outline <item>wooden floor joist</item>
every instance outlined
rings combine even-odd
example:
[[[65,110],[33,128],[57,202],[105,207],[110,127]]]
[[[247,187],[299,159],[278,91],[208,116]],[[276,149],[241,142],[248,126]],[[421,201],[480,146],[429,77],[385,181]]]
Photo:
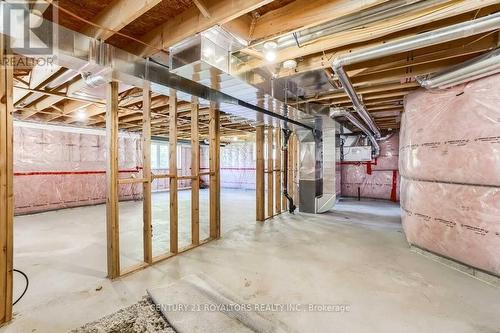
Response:
[[[10,321],[12,318],[13,260],[13,182],[13,120],[12,116],[13,106],[13,67],[1,65],[0,68],[0,207],[0,247],[3,251],[0,251],[0,326]],[[7,41],[3,35],[0,35],[0,56],[3,60],[6,56],[6,45]]]
[[[119,240],[119,216],[118,205],[119,201],[118,180],[119,173],[118,164],[118,82],[112,80],[107,86],[106,121],[107,155],[106,171],[107,185],[106,211],[107,215],[106,219],[107,223],[107,258],[108,276],[111,280],[120,276],[120,263]]]

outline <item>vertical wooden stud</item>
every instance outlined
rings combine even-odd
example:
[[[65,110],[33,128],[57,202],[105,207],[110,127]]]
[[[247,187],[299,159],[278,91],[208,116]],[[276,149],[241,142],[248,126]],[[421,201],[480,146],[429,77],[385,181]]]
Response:
[[[268,152],[267,161],[267,190],[268,188],[267,197],[267,209],[268,217],[272,217],[274,214],[274,181],[273,176],[274,172],[273,149],[273,128],[269,127],[267,131],[267,154]]]
[[[275,209],[277,214],[281,213],[282,209],[282,204],[281,206],[282,201],[281,178],[281,132],[280,128],[275,128],[275,143],[276,147],[275,166],[276,171],[275,176]]]
[[[293,199],[294,195],[294,182],[293,173],[294,165],[293,167],[294,155],[294,145],[293,134],[292,134],[289,139],[288,150],[288,193]]]
[[[191,107],[191,176],[193,176],[191,190],[191,236],[193,245],[198,245],[200,241],[199,231],[199,200],[200,178],[199,174],[200,172],[200,151],[198,123],[199,111],[199,103],[197,97],[193,97]]]
[[[0,203],[1,207],[0,212],[0,254],[0,326],[8,322],[12,319],[12,304],[13,244],[13,141],[13,121],[12,117],[13,107],[13,68],[8,65],[1,64],[0,67]],[[7,57],[6,50],[7,38],[0,34],[0,57],[2,60]]]
[[[265,195],[264,182],[265,165],[264,156],[264,127],[261,125],[256,127],[256,221],[265,221]]]
[[[151,264],[152,262],[152,211],[151,213],[152,205],[152,193],[151,188],[152,184],[151,171],[151,98],[150,83],[146,82],[143,89],[143,120],[142,141],[143,163],[143,177],[145,181],[143,184],[143,234],[144,262]]]
[[[107,255],[108,277],[112,279],[116,278],[120,276],[120,263],[119,240],[119,215],[118,206],[119,202],[118,183],[118,91],[118,82],[112,80],[107,86],[106,119],[107,155],[107,166],[106,170],[107,188],[106,210],[107,216]]]
[[[298,174],[299,166],[298,168],[299,158],[299,143],[298,138],[296,134],[293,134],[292,138],[293,140],[293,157],[291,165],[292,165],[292,179],[293,195],[294,203],[298,206],[299,193],[298,188]]]
[[[210,237],[215,239],[220,238],[220,115],[215,103],[211,101],[209,111],[209,135],[210,149],[209,153],[210,181],[210,186],[209,188],[210,192],[209,196],[210,206]]]
[[[175,89],[170,89],[169,96],[169,171],[170,177],[169,181],[170,199],[170,253],[178,253],[178,190],[177,167],[177,93]]]

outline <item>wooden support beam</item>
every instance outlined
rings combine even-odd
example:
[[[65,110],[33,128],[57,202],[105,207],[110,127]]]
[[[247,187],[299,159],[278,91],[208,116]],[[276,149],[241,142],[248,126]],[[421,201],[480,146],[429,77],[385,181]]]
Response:
[[[210,237],[216,239],[220,238],[220,113],[215,102],[210,102],[209,117],[210,117],[209,126],[209,141],[210,145],[209,149],[209,169],[212,174],[210,177],[209,193],[210,209]]]
[[[294,201],[296,206],[299,206],[299,187],[298,183],[299,169],[299,149],[300,147],[298,138],[297,134],[292,135],[293,145],[293,150],[292,171],[292,185],[294,189],[293,193],[294,197]]]
[[[423,27],[430,31],[436,27],[430,27],[434,22],[442,20],[467,13],[474,17],[475,11],[480,8],[492,5],[497,4],[498,0],[470,1],[457,1],[449,0],[438,3],[430,3],[429,7],[396,16],[386,20],[377,21],[364,25],[358,29],[354,30],[350,29],[329,35],[328,38],[320,38],[304,45],[300,48],[295,46],[286,48],[280,50],[274,62],[277,63],[290,59],[294,59],[322,53],[326,50],[331,50],[336,49],[335,56],[341,55],[340,48],[345,48],[349,45],[359,43],[363,46],[368,42],[377,39],[381,39],[386,36],[408,30],[407,34],[416,34],[418,29]],[[258,59],[254,59],[239,66],[235,73],[245,72],[255,68],[261,67],[266,65],[265,61]],[[357,3],[357,1],[349,1],[352,3]],[[332,3],[336,2],[328,1]]]
[[[198,124],[199,112],[199,102],[197,97],[192,97],[191,118],[191,175],[193,176],[191,188],[191,235],[192,245],[198,245],[200,241],[199,218],[200,220],[199,207],[200,171],[200,155],[199,132]]]
[[[294,198],[294,188],[295,190],[293,175],[294,147],[294,135],[292,134],[289,139],[288,146],[288,180],[287,178],[288,186],[288,193],[290,197]]]
[[[183,40],[188,37],[210,28],[218,24],[223,24],[271,2],[273,0],[205,0],[205,5],[206,9],[210,14],[210,18],[204,17],[196,6],[191,7],[180,14],[141,37],[141,40],[155,48],[147,48],[141,47],[138,53],[145,55],[149,55],[155,53],[156,49],[167,49],[174,44]]]
[[[269,218],[274,215],[274,175],[273,169],[274,171],[273,148],[273,128],[269,127],[267,131],[267,168],[268,172],[267,175],[267,217]]]
[[[276,170],[275,177],[275,209],[277,214],[282,213],[282,204],[281,173],[282,175],[281,168],[281,131],[279,127],[275,129],[275,137],[276,153],[275,166]]]
[[[258,18],[255,23],[252,34],[252,39],[259,41],[267,40],[272,37],[276,37],[299,30],[318,25],[350,14],[359,12],[363,10],[388,1],[389,0],[366,0],[362,1],[342,0],[296,0],[282,7],[267,13]]]
[[[161,2],[161,0],[114,0],[91,21],[97,25],[106,29],[98,28],[93,26],[89,26],[82,32],[85,34],[94,38],[105,40],[111,37],[117,32],[141,16]]]
[[[107,188],[106,209],[107,217],[106,215],[107,245],[107,256],[108,278],[113,279],[120,276],[119,230],[119,213],[118,209],[119,199],[118,178],[119,174],[118,161],[118,82],[112,80],[107,86],[106,119],[107,158],[106,169]]]
[[[178,119],[177,110],[177,93],[175,89],[170,89],[169,96],[169,164],[169,173],[173,177],[169,179],[170,189],[169,187],[170,195],[170,253],[178,253],[178,191],[177,168],[177,117]]]
[[[143,118],[142,141],[143,163],[143,178],[148,181],[143,183],[143,244],[144,252],[143,254],[145,263],[152,264],[153,255],[152,246],[152,191],[151,186],[152,184],[151,171],[151,96],[150,83],[146,82],[143,89]]]
[[[207,5],[205,0],[193,0],[196,6],[205,18],[210,18],[211,16]]]
[[[14,214],[13,191],[13,119],[12,115],[13,109],[13,68],[9,66],[3,65],[0,68],[0,207],[0,247],[2,250],[0,253],[0,326],[8,322],[12,319],[12,292],[13,286],[12,282],[13,266],[13,218]],[[5,36],[0,35],[0,58],[4,59],[6,56],[6,46],[8,42]]]
[[[256,127],[256,221],[265,221],[265,204],[264,173],[265,169],[264,154],[264,127],[261,125]]]

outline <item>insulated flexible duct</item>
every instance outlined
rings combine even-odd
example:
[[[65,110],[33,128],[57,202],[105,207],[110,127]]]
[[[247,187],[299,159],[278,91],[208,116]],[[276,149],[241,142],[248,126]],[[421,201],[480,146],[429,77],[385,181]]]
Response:
[[[450,68],[442,72],[440,72],[430,75],[421,77],[417,77],[417,80],[421,86],[430,89],[440,88],[442,89],[451,87],[465,82],[474,80],[500,72],[500,48]]]
[[[346,93],[350,98],[355,109],[363,120],[368,126],[376,138],[380,138],[380,132],[369,113],[356,93],[353,85],[345,72],[343,67],[349,65],[382,57],[413,50],[429,46],[494,30],[500,28],[500,13],[496,13],[481,18],[449,26],[413,36],[390,42],[377,46],[361,49],[358,51],[342,55],[337,57],[333,60],[331,65],[333,70],[338,76]]]
[[[375,158],[380,155],[380,147],[376,139],[372,133],[350,112],[349,112],[344,109],[332,109],[329,116],[333,119],[340,117],[344,117],[348,120],[355,126],[360,129],[364,133],[365,133],[372,144],[373,148],[373,157]]]

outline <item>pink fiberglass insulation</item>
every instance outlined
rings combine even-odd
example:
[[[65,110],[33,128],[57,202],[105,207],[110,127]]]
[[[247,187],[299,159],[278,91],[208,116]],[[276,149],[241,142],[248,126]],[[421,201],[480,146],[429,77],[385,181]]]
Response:
[[[460,183],[490,185],[500,186],[500,113],[499,109],[500,101],[500,75],[494,75],[486,78],[445,90],[431,91],[421,89],[408,95],[405,100],[405,110],[401,126],[400,171],[402,175],[414,179],[443,181]]]
[[[400,168],[402,179],[401,201],[402,211],[402,222],[408,241],[420,247],[478,268],[500,275],[500,108],[500,92],[497,88],[500,84],[500,75],[495,75],[447,90],[433,91],[420,90],[407,95],[401,129]]]
[[[399,200],[399,177],[397,170],[391,171],[373,171],[370,176],[366,171],[366,165],[342,165],[342,196],[353,197],[358,197],[358,187],[360,191],[360,197],[365,198],[370,198],[391,200],[394,189],[395,186],[396,196],[396,200]]]
[[[105,159],[105,136],[86,131],[56,130],[16,124],[14,128],[14,192],[15,214],[23,214],[93,204],[104,203],[106,198]],[[128,178],[134,175],[141,178],[141,168],[139,164],[140,150],[138,136],[122,134],[119,139],[119,156],[120,178]],[[120,199],[125,200],[138,199],[142,198],[142,187],[135,184],[121,185],[119,189]]]
[[[436,253],[495,274],[500,276],[500,189],[495,187],[476,186],[409,180],[402,178],[401,196],[402,218],[405,232],[408,242]]]
[[[256,173],[255,165],[256,161],[254,155],[254,151],[255,147],[253,143],[249,142],[236,142],[221,148],[220,156],[221,154],[221,171],[220,169],[221,187],[225,188],[246,189],[255,189]]]
[[[367,198],[383,199],[397,201],[399,200],[399,178],[398,167],[399,137],[396,132],[385,140],[380,141],[380,145],[381,149],[379,157],[373,162],[343,162],[341,170],[341,192],[342,196],[353,197],[358,197],[358,187],[360,197]]]
[[[380,147],[380,156],[376,159],[376,163],[372,163],[371,170],[389,171],[398,170],[399,152],[399,133],[395,133],[390,135],[386,140],[379,141]]]

